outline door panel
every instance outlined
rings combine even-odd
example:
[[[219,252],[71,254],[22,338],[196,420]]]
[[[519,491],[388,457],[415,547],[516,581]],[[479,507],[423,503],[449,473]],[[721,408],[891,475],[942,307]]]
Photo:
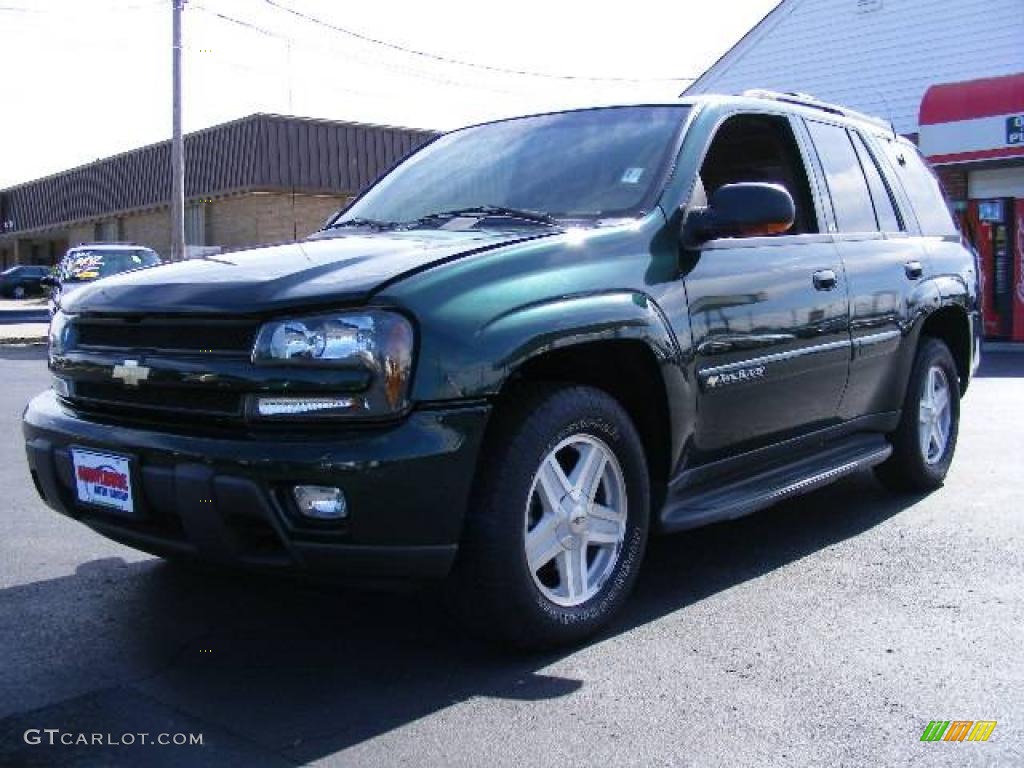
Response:
[[[921,274],[913,278],[915,263],[923,269],[925,254],[918,238],[902,236],[878,237],[872,239],[838,238],[837,245],[844,263],[850,294],[850,329],[853,345],[849,384],[839,413],[844,420],[867,414],[898,410],[902,403],[909,359],[904,338],[910,332],[914,314],[921,309],[915,289],[923,284]]]
[[[850,351],[846,286],[841,264],[831,236],[799,235],[778,237],[712,241],[696,257],[685,278],[700,393],[695,446],[706,461],[731,452],[750,449],[834,422],[847,374]],[[837,276],[832,289],[816,288],[814,274],[829,269]]]

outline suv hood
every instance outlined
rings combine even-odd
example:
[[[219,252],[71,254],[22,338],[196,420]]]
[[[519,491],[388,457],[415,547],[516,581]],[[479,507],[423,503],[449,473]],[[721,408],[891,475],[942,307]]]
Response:
[[[61,308],[70,313],[262,313],[293,307],[357,303],[370,297],[377,288],[402,276],[451,259],[558,233],[558,229],[535,229],[513,231],[462,231],[426,230],[324,236],[301,242],[205,257],[143,269],[106,278],[83,287],[61,301]]]

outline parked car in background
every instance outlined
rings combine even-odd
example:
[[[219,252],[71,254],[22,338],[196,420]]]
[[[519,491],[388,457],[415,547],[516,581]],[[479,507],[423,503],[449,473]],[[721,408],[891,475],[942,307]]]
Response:
[[[45,288],[40,281],[50,273],[50,267],[38,265],[17,265],[9,268],[0,273],[0,296],[19,299],[32,295],[39,295],[45,292]]]
[[[411,155],[309,240],[119,276],[73,294],[49,327],[52,388],[33,399],[23,416],[33,484],[51,507],[118,541],[152,553],[275,570],[297,569],[366,577],[440,578],[467,626],[516,645],[542,647],[577,641],[600,629],[623,605],[637,576],[649,534],[679,531],[748,514],[869,467],[890,488],[922,492],[941,486],[955,454],[961,399],[977,366],[980,324],[977,274],[934,176],[913,144],[876,119],[798,95],[760,94],[573,111],[498,121],[445,134]]]
[[[81,287],[102,278],[133,270],[155,266],[162,263],[160,256],[153,250],[147,247],[131,244],[85,244],[69,249],[58,266],[55,274],[43,280],[43,285],[52,287],[50,308],[52,313],[55,308],[60,306],[61,299]]]

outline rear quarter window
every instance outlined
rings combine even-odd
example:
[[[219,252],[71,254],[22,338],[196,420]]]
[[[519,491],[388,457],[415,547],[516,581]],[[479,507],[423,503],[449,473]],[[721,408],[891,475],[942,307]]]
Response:
[[[866,178],[850,138],[844,127],[807,120],[807,125],[824,172],[839,232],[850,233],[878,231],[878,225]]]
[[[930,236],[939,236],[958,235],[958,231],[953,219],[939,180],[915,147],[890,140],[880,140],[892,168],[899,179],[910,201],[923,234]]]

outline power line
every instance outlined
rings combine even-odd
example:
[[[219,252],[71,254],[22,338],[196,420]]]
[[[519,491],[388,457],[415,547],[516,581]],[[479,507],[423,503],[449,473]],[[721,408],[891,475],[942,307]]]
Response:
[[[695,81],[695,77],[648,78],[601,77],[553,74],[506,68],[471,62],[409,48],[384,40],[379,39],[342,27],[289,7],[273,0],[263,0],[269,5],[306,21],[367,43],[446,64],[467,67],[504,74],[559,80],[574,81],[637,83],[652,82],[672,82]]]
[[[268,30],[257,25],[238,18],[221,13],[205,6],[193,4],[189,7],[194,10],[198,10],[207,13],[220,19],[257,32],[267,36],[292,42],[291,38]]]
[[[403,76],[413,77],[440,85],[458,88],[466,88],[501,95],[520,96],[525,95],[520,92],[498,87],[457,80],[398,65],[389,64],[382,61],[345,51],[344,56],[364,66],[382,69]],[[211,9],[201,5],[192,5],[191,8],[207,13],[219,19],[267,36],[284,41],[290,50],[292,44],[298,42],[293,38],[266,29],[247,21]],[[319,44],[332,50],[337,50],[333,44]]]

